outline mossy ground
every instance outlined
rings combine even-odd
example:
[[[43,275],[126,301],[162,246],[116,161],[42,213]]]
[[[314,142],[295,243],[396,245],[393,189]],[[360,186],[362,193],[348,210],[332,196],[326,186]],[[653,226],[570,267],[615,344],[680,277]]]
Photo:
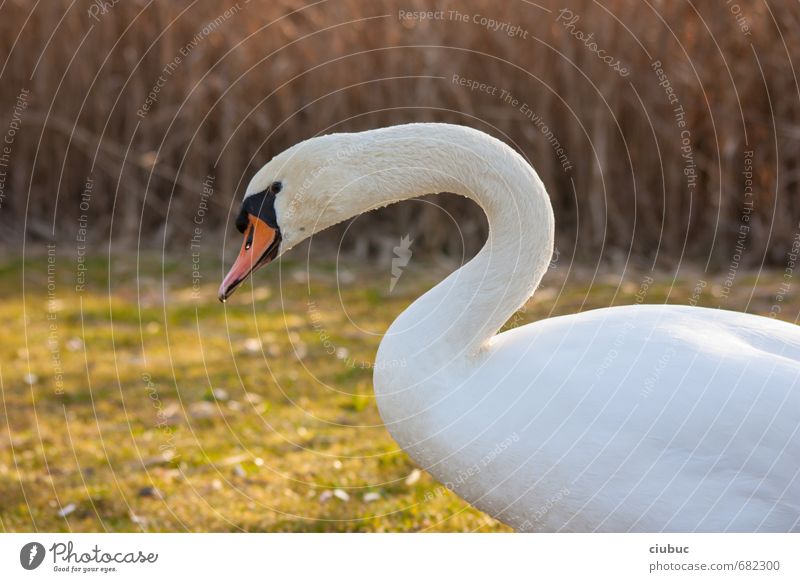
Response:
[[[413,465],[383,428],[371,390],[371,364],[382,333],[395,316],[448,271],[448,266],[411,263],[393,292],[389,293],[390,267],[321,262],[309,266],[289,261],[260,272],[223,307],[214,297],[222,269],[220,263],[203,263],[200,283],[193,289],[189,262],[149,256],[111,261],[99,257],[88,260],[86,288],[76,291],[76,261],[54,256],[48,279],[47,257],[0,263],[0,494],[0,531],[506,531],[504,526],[466,505]],[[722,277],[653,275],[597,276],[556,269],[529,305],[512,319],[510,326],[589,308],[643,302],[696,303],[765,314],[780,304],[779,317],[793,321],[800,306],[792,288],[777,301],[784,273],[738,274],[732,291],[726,297]]]

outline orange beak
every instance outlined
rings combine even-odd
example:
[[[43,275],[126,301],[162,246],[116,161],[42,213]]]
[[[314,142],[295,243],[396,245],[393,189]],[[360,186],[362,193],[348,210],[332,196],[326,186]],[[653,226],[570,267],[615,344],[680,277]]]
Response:
[[[248,214],[248,225],[244,233],[244,238],[240,252],[233,265],[224,279],[220,287],[218,297],[223,303],[244,280],[253,272],[260,267],[269,263],[277,256],[281,239],[279,231],[271,227],[258,217]]]

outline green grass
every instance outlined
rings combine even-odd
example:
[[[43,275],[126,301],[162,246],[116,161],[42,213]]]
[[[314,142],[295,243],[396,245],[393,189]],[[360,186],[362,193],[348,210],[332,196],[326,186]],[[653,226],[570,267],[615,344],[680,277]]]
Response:
[[[474,510],[415,467],[383,428],[372,393],[370,365],[384,329],[407,305],[444,275],[443,269],[411,263],[392,295],[388,293],[389,267],[346,264],[341,277],[330,262],[305,266],[288,261],[260,273],[223,307],[214,297],[222,266],[204,261],[199,295],[193,297],[190,261],[145,257],[115,260],[110,271],[103,257],[90,260],[86,290],[75,292],[75,260],[58,256],[49,297],[46,258],[0,262],[0,397],[0,531],[505,531],[506,527]],[[623,279],[571,274],[566,286],[558,270],[510,326],[602,305],[634,303],[644,275],[633,274]],[[779,272],[743,275],[727,299],[720,293],[720,278],[708,277],[698,303],[767,314],[783,278]],[[675,281],[668,275],[655,277],[645,301],[687,303],[700,276],[686,275]],[[781,303],[781,318],[794,320],[800,303],[791,291]]]

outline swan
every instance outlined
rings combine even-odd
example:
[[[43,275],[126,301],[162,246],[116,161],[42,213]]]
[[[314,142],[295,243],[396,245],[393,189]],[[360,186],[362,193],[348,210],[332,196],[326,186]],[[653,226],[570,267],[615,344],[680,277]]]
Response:
[[[721,532],[800,531],[800,331],[794,325],[769,318],[718,309],[644,304],[598,309],[543,320],[498,334],[498,330],[533,294],[549,266],[554,246],[554,216],[546,190],[534,169],[508,145],[478,130],[452,124],[414,123],[355,133],[328,134],[306,140],[277,155],[254,175],[247,189],[235,226],[245,235],[241,250],[218,292],[222,302],[251,274],[313,234],[366,211],[425,194],[446,191],[466,196],[481,206],[489,222],[489,237],[480,253],[417,300],[392,323],[379,346],[374,371],[374,388],[380,413],[393,438],[413,460],[471,505],[522,532]]]

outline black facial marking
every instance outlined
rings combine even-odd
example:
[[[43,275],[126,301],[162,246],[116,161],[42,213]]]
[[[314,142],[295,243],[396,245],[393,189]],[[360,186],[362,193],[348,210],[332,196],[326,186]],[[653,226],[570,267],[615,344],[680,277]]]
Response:
[[[277,192],[273,192],[271,186],[270,189],[264,191],[247,197],[243,203],[242,208],[242,212],[255,216],[259,218],[272,228],[278,230],[277,218],[274,205]],[[277,182],[274,184],[281,184]]]
[[[236,219],[235,224],[237,229],[240,233],[244,234],[249,224],[248,215],[247,211],[243,207]]]

